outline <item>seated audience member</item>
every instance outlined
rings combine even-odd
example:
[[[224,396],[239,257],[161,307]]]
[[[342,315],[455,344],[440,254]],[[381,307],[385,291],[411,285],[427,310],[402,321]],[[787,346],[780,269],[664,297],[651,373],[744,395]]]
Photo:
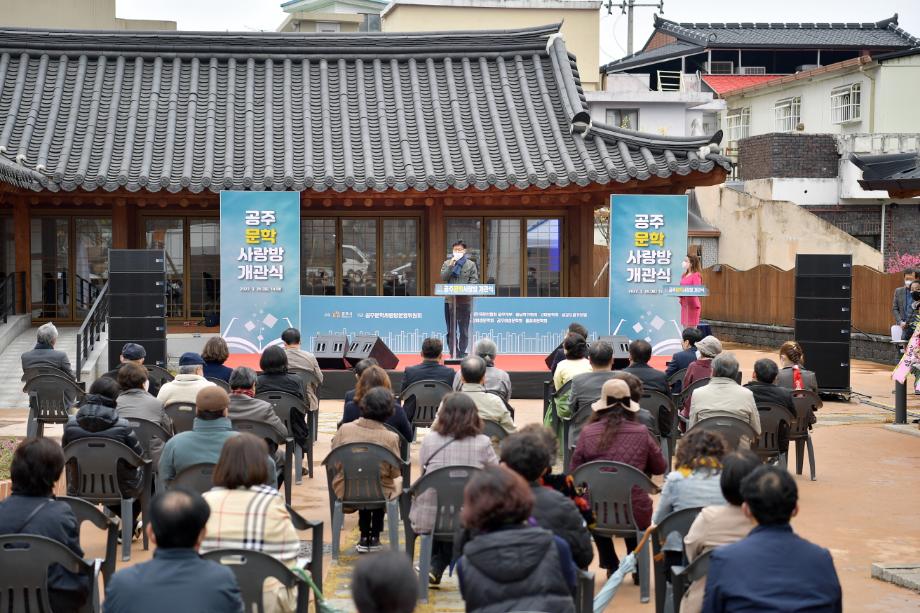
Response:
[[[804,368],[804,353],[800,344],[795,341],[787,341],[781,347],[779,352],[781,368],[776,379],[776,384],[781,387],[794,390],[809,390],[818,394],[818,388],[815,373]]]
[[[103,376],[117,380],[118,373],[123,365],[129,363],[133,363],[144,368],[144,361],[146,358],[146,350],[142,345],[130,342],[123,345],[119,358],[120,362],[119,366],[112,370],[106,372]],[[148,393],[155,397],[158,395],[160,387],[156,380],[150,380],[147,389]]]
[[[501,446],[501,462],[522,476],[529,484],[534,495],[534,504],[532,516],[540,527],[549,530],[566,541],[571,551],[574,562],[580,568],[587,569],[593,558],[593,548],[591,538],[583,518],[573,501],[554,489],[544,486],[539,480],[551,471],[554,458],[537,433],[516,432],[503,440]]]
[[[498,464],[498,460],[490,439],[482,433],[483,425],[475,404],[469,397],[461,393],[449,393],[444,398],[438,412],[438,418],[431,430],[423,439],[419,453],[420,477],[439,468],[458,465],[477,466]],[[428,534],[433,529],[436,512],[436,491],[428,490],[414,499],[410,513],[410,519],[414,531],[419,534]],[[429,574],[429,583],[437,586],[440,582],[444,571],[452,560],[453,544],[435,540]]]
[[[671,361],[667,364],[665,375],[668,379],[680,371],[689,367],[689,365],[696,361],[697,355],[696,343],[703,338],[702,332],[697,327],[688,327],[683,330],[682,335],[682,350],[673,354]],[[683,380],[675,382],[670,391],[675,394],[681,392]]]
[[[455,378],[455,370],[446,366],[441,363],[443,348],[442,340],[435,338],[427,338],[423,340],[421,349],[422,363],[406,367],[403,374],[400,395],[411,385],[420,381],[440,381],[449,386],[453,385]],[[415,408],[415,397],[404,398],[404,409],[409,420],[414,416]]]
[[[703,605],[703,612],[756,611],[819,611],[838,612],[842,610],[841,588],[830,552],[796,535],[789,522],[798,512],[797,485],[792,475],[783,468],[772,466],[760,466],[744,479],[741,488],[744,514],[757,524],[745,539],[716,548],[711,554]]]
[[[219,336],[215,336],[208,339],[203,348],[201,356],[204,361],[203,374],[204,378],[213,378],[228,381],[231,373],[232,369],[224,365],[229,356],[229,349],[225,340]]]
[[[584,337],[575,333],[570,333],[563,342],[563,349],[565,352],[565,359],[559,362],[553,374],[554,389],[558,391],[570,380],[578,374],[590,372],[592,369],[589,361],[587,358],[587,344]]]
[[[770,403],[786,407],[792,414],[796,416],[796,409],[790,389],[776,385],[775,381],[779,372],[777,364],[769,358],[763,358],[756,361],[754,365],[754,379],[744,386],[752,392],[756,405]]]
[[[290,568],[295,566],[300,545],[300,540],[285,506],[284,499],[275,488],[264,484],[270,479],[263,459],[269,450],[263,440],[250,434],[244,433],[226,440],[213,474],[214,488],[202,495],[211,509],[200,551],[204,553],[219,549],[247,549],[270,555]],[[263,584],[263,604],[265,613],[292,612],[296,609],[296,589],[289,590],[273,577]]]
[[[12,482],[11,494],[0,502],[0,536],[15,534],[27,534],[45,537],[61,543],[82,559],[85,555],[80,545],[77,519],[68,504],[54,499],[53,489],[63,470],[64,456],[60,445],[48,438],[28,438],[21,441],[14,451],[10,467],[10,474]],[[52,612],[76,611],[86,603],[90,588],[90,578],[72,573],[58,565],[53,565],[48,572],[48,594]]]
[[[373,366],[379,366],[379,362],[374,358],[364,358],[366,359],[359,360],[352,369],[355,376],[355,384],[357,387],[357,383],[364,371]],[[353,389],[346,391],[344,398],[344,404],[346,405],[354,399],[356,390],[354,387]]]
[[[473,354],[483,359],[486,364],[486,374],[483,386],[487,390],[499,393],[505,401],[510,401],[512,388],[508,373],[494,365],[495,358],[497,354],[497,347],[491,339],[480,339],[474,346]],[[460,373],[456,371],[453,381],[453,390],[460,391],[462,380]]]
[[[103,605],[103,613],[150,613],[196,611],[243,613],[244,607],[235,576],[231,570],[216,562],[204,560],[198,555],[198,549],[205,537],[210,511],[207,503],[199,494],[176,488],[153,497],[149,510],[150,524],[146,529],[150,539],[156,547],[152,560],[130,566],[116,573],[106,587],[106,595]]]
[[[723,353],[712,360],[712,376],[709,384],[698,389],[692,395],[688,429],[700,421],[709,417],[720,416],[734,417],[750,424],[757,436],[761,433],[761,426],[758,412],[752,392],[737,383],[739,368],[738,361],[732,353]]]
[[[68,357],[65,352],[56,350],[55,346],[58,338],[58,331],[53,323],[49,322],[44,324],[37,329],[36,344],[34,348],[21,354],[21,363],[23,372],[26,373],[29,369],[41,367],[52,367],[60,370],[62,374],[73,380],[74,376]]]
[[[724,455],[720,483],[721,492],[727,504],[704,507],[694,521],[690,529],[684,538],[684,548],[687,559],[691,562],[700,556],[716,547],[737,541],[747,536],[753,526],[742,510],[741,485],[744,478],[762,464],[759,457],[751,450],[739,450]],[[679,613],[700,613],[705,585],[705,577],[692,583],[685,594]]]
[[[666,433],[670,432],[673,417],[668,414],[663,414],[660,410],[656,420],[649,411],[641,407],[640,402],[644,389],[642,382],[639,378],[632,374],[624,371],[614,371],[612,379],[620,379],[628,384],[630,391],[630,402],[639,407],[636,413],[636,421],[647,427],[654,436],[660,436],[662,430]],[[577,435],[572,439],[577,441]]]
[[[157,399],[163,403],[164,407],[175,402],[195,404],[197,395],[201,390],[216,385],[204,378],[203,371],[205,363],[199,354],[192,352],[186,352],[181,355],[179,361],[179,373],[174,380],[164,383],[157,394]]]
[[[116,412],[116,399],[120,390],[117,382],[108,377],[99,377],[90,387],[88,394],[84,397],[76,414],[70,417],[64,427],[62,445],[65,447],[72,442],[89,437],[100,437],[110,439],[123,444],[140,456],[145,454],[128,422]],[[135,498],[133,509],[133,518],[135,522],[140,512],[140,504],[139,495],[142,489],[143,475],[140,469],[134,468],[119,460],[117,471],[120,492],[126,498]],[[67,468],[71,476],[67,483],[77,484],[75,462],[70,462]],[[108,508],[120,517],[121,511],[121,504],[114,504]],[[70,491],[71,496],[76,492]]]
[[[338,430],[331,441],[331,450],[349,443],[374,443],[384,447],[400,459],[399,439],[398,434],[390,430],[383,424],[393,413],[394,397],[391,391],[384,387],[377,387],[370,390],[362,397],[360,406],[361,416],[358,420],[344,424]],[[360,539],[356,547],[358,554],[381,550],[380,537],[383,526],[384,510],[380,509],[358,510],[359,518]],[[400,470],[389,464],[381,463],[381,481],[384,493],[387,498],[394,498],[398,493],[393,480],[401,476]],[[333,481],[333,489],[337,497],[341,498],[344,492],[344,477],[338,466]]]
[[[287,353],[280,347],[274,345],[266,348],[260,358],[260,367],[263,373],[257,376],[256,393],[275,392],[282,392],[290,394],[300,399],[305,400],[302,378],[288,372]],[[298,445],[305,450],[309,434],[307,426],[305,413],[296,410],[291,412],[290,419],[292,435]]]
[[[639,339],[631,342],[629,347],[630,365],[622,370],[638,377],[642,382],[645,391],[655,391],[666,395],[670,393],[666,374],[650,366],[649,362],[652,356],[652,347],[647,341]]]
[[[323,384],[324,376],[313,353],[301,349],[301,334],[298,329],[291,327],[282,332],[281,339],[284,345],[284,351],[287,357],[289,369],[301,370],[312,373],[316,379],[316,383],[304,384],[304,392],[311,411],[319,410],[319,401],[317,392],[318,386]]]
[[[554,375],[557,367],[559,363],[566,359],[564,347],[561,344],[554,352],[550,367],[551,375]],[[582,325],[577,322],[571,322],[567,328],[566,335],[573,333],[581,335],[584,339],[588,338],[589,334],[588,330]]]
[[[470,397],[476,405],[480,416],[484,420],[490,420],[496,422],[504,428],[509,433],[516,429],[509,411],[500,397],[485,390],[483,383],[486,371],[485,361],[477,356],[469,356],[461,361],[461,377],[463,382],[460,391]]]
[[[574,595],[577,572],[569,547],[565,540],[544,529],[527,525],[534,503],[534,493],[521,476],[505,466],[487,466],[471,478],[465,489],[460,521],[472,537],[465,544],[457,568],[460,590],[469,613],[481,613],[489,611],[551,611],[555,613],[574,613]]]
[[[596,341],[588,347],[588,357],[592,371],[575,375],[572,379],[571,391],[568,402],[569,412],[572,416],[570,426],[571,439],[576,440],[583,426],[591,415],[591,404],[599,398],[603,384],[613,377],[612,365],[613,361],[613,350],[611,345],[603,341]]]
[[[623,380],[613,379],[604,384],[600,399],[592,405],[595,412],[588,424],[582,429],[571,462],[570,471],[574,470],[585,463],[597,460],[609,460],[628,464],[647,474],[658,475],[664,474],[667,464],[658,443],[646,427],[635,420],[639,407],[630,400],[629,386]],[[635,487],[632,494],[633,512],[639,529],[644,530],[651,524],[652,501],[648,493]],[[614,550],[612,538],[603,536],[593,535],[597,547],[600,566],[608,571],[608,577],[619,565],[619,560]],[[633,536],[625,539],[629,552],[636,548],[637,542]]]
[[[710,335],[702,339],[695,344],[700,357],[688,367],[682,385],[682,389],[686,389],[697,380],[711,378],[712,364],[712,360],[722,352],[722,346],[720,341],[715,337]],[[685,399],[681,413],[686,418],[689,414],[692,394]]]
[[[228,439],[240,434],[233,430],[228,414],[230,398],[223,389],[212,384],[199,391],[196,400],[196,414],[191,431],[182,432],[172,437],[163,448],[159,465],[159,475],[165,481],[171,481],[184,469],[199,463],[217,463],[224,443]]]
[[[411,613],[415,610],[418,596],[418,582],[410,560],[403,552],[384,551],[360,559],[355,565],[351,579],[352,598],[358,613]]]
[[[364,369],[357,383],[353,399],[346,404],[341,422],[343,424],[355,421],[362,416],[360,405],[368,391],[377,387],[382,387],[392,391],[391,381],[385,370],[378,366],[370,366]],[[398,400],[394,396],[393,403],[393,413],[385,422],[397,431],[408,441],[412,441],[412,428]]]
[[[269,425],[275,431],[276,440],[266,440],[270,455],[274,460],[279,472],[278,479],[282,482],[284,459],[284,453],[279,450],[278,440],[286,439],[288,435],[286,426],[282,420],[275,412],[271,404],[255,397],[257,376],[254,370],[245,366],[234,368],[230,376],[229,385],[231,389],[228,415],[232,425],[233,420],[246,420],[258,422]]]
[[[173,425],[171,420],[166,414],[161,402],[146,391],[148,384],[148,371],[142,366],[129,362],[122,365],[117,374],[117,382],[121,390],[116,399],[116,411],[119,416],[128,420],[135,419],[142,419],[158,424],[168,434],[173,434]],[[154,436],[150,443],[149,455],[154,464],[158,464],[161,451],[166,441]]]

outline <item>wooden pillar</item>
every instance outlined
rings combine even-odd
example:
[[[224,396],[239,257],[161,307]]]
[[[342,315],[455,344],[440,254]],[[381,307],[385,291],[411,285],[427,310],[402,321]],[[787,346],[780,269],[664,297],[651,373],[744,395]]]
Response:
[[[128,216],[128,207],[126,199],[120,198],[116,200],[112,209],[112,248],[119,249],[125,249],[129,248],[129,238],[130,232]]]
[[[568,295],[579,297],[592,296],[593,272],[594,213],[593,203],[580,203],[571,208],[568,217],[569,228],[567,234],[569,241],[569,274]]]
[[[445,243],[445,220],[443,199],[435,196],[433,204],[429,207],[425,207],[428,217],[427,224],[422,225],[428,229],[423,238],[423,252],[426,256],[426,260],[429,284],[422,295],[432,295],[434,290],[434,284],[441,282],[440,275],[440,267],[445,257],[446,252]]]
[[[15,241],[15,272],[20,273],[25,273],[23,287],[18,289],[20,296],[25,296],[17,305],[17,314],[22,310],[20,306],[24,300],[28,313],[31,297],[31,216],[27,201],[24,197],[14,198],[13,205],[13,218]]]

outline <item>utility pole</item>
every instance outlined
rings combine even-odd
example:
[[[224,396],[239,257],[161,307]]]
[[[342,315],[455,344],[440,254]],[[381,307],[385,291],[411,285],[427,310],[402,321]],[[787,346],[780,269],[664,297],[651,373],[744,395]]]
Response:
[[[657,8],[660,14],[663,14],[663,0],[656,2],[642,3],[635,0],[623,0],[618,4],[614,4],[612,0],[607,0],[605,7],[607,8],[608,14],[612,14],[612,9],[615,7],[620,9],[622,13],[627,15],[627,25],[628,29],[627,38],[627,54],[632,55],[634,48],[634,8],[639,7],[644,7]]]

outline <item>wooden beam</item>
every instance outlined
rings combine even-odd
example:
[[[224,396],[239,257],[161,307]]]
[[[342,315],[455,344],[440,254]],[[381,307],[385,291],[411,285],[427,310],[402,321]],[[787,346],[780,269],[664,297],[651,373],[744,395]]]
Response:
[[[118,249],[128,249],[128,239],[130,230],[129,225],[128,208],[125,200],[121,199],[115,203],[112,209],[112,247]]]
[[[445,237],[445,223],[444,206],[441,198],[437,198],[431,207],[425,208],[428,218],[428,224],[422,219],[422,227],[427,229],[423,234],[422,254],[427,254],[426,263],[428,274],[428,286],[419,290],[421,295],[429,295],[433,292],[435,284],[440,282],[440,267],[446,254]]]
[[[31,274],[30,270],[31,262],[31,216],[27,201],[23,198],[18,198],[13,201],[13,221],[15,241],[15,271],[25,273],[24,285],[22,289],[28,311],[31,300]]]

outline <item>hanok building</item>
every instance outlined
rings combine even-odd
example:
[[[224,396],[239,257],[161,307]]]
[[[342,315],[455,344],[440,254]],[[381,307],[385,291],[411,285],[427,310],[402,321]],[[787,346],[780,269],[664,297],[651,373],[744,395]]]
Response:
[[[689,187],[721,183],[729,166],[725,159],[700,150],[712,137],[678,138],[642,134],[590,122],[575,65],[555,25],[522,30],[409,34],[379,33],[350,34],[0,31],[0,214],[2,271],[24,291],[24,306],[35,320],[81,321],[107,279],[107,248],[165,248],[168,262],[168,316],[176,321],[196,321],[219,307],[219,191],[223,190],[292,190],[300,192],[302,211],[302,294],[430,295],[451,240],[465,238],[484,276],[505,296],[594,296],[594,210],[607,204],[610,193],[684,193]]]

